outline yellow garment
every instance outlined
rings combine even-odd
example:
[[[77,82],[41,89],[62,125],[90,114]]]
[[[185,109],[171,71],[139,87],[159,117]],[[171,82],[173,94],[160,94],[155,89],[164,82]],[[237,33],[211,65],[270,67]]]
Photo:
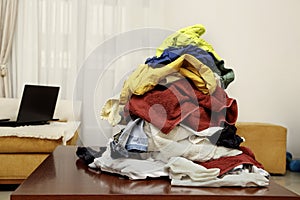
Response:
[[[140,65],[129,77],[125,82],[120,95],[120,104],[125,104],[130,98],[131,94],[142,95],[148,91],[152,90],[159,82],[167,76],[173,73],[179,73],[185,77],[191,79],[199,90],[205,94],[212,94],[215,90],[217,83],[214,74],[210,68],[205,65],[200,61],[191,55],[185,54],[176,59],[176,60],[161,68],[153,68],[145,64]]]
[[[102,108],[101,111],[100,115],[101,119],[107,120],[112,126],[114,126],[118,124],[121,120],[121,117],[119,113],[123,108],[119,106],[119,99],[113,98],[109,99],[108,99]]]
[[[208,43],[203,39],[199,37],[205,33],[205,28],[202,24],[197,24],[195,25],[184,28],[181,29],[167,37],[163,42],[157,49],[156,52],[156,56],[159,57],[165,49],[171,46],[178,46],[191,45],[189,44],[195,45],[207,51],[212,53],[217,60],[222,60],[220,56],[215,52],[211,44]]]

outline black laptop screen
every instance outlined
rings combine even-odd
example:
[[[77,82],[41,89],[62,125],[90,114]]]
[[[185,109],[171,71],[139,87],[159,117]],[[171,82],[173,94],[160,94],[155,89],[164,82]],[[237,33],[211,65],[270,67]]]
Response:
[[[23,96],[21,101],[18,115],[17,120],[18,123],[29,122],[37,122],[48,121],[52,119],[54,114],[55,109],[59,90],[59,87],[52,86],[30,85],[25,85],[23,93]]]

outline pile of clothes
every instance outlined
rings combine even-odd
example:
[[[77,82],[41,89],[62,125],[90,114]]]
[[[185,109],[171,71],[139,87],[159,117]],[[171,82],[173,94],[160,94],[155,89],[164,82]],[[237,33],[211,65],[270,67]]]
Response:
[[[134,180],[166,176],[170,178],[172,185],[183,186],[203,186],[207,187],[238,186],[244,187],[265,186],[269,185],[269,175],[255,158],[250,149],[239,145],[245,140],[236,134],[235,124],[238,116],[238,108],[236,100],[228,96],[225,90],[234,79],[234,71],[226,67],[223,59],[217,54],[212,46],[201,37],[205,32],[205,26],[197,24],[179,30],[167,37],[157,49],[156,55],[147,59],[144,63],[137,67],[124,83],[122,90],[118,96],[108,99],[102,109],[101,115],[102,119],[106,120],[113,126],[118,125],[124,127],[111,137],[104,152],[100,154],[86,149],[78,149],[77,155],[84,159],[88,157],[87,163],[89,167],[124,176]]]

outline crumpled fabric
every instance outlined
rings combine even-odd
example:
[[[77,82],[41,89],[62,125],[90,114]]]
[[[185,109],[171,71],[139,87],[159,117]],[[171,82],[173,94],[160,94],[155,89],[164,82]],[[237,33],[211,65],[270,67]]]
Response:
[[[142,119],[138,118],[134,120],[130,120],[127,125],[122,131],[120,134],[118,134],[114,135],[114,139],[111,144],[111,149],[118,154],[123,156],[124,157],[129,157],[129,151],[140,151],[145,152],[147,151],[148,143],[148,139],[146,135],[143,130],[144,121]]]
[[[232,69],[228,68],[225,67],[225,62],[223,60],[219,61],[215,59],[215,64],[216,62],[217,67],[221,72],[221,73],[220,77],[224,88],[226,89],[230,83],[232,83],[234,81],[235,77],[234,71]]]
[[[108,99],[103,106],[101,110],[100,115],[101,119],[106,120],[113,126],[117,125],[121,120],[121,115],[119,114],[120,112],[123,108],[119,103],[119,98],[114,97],[109,99]]]
[[[163,52],[159,57],[155,56],[147,59],[145,63],[146,64],[150,65],[151,67],[156,68],[163,67],[176,59],[180,56],[184,54],[189,54],[193,56],[203,63],[205,65],[211,68],[211,70],[219,75],[221,75],[220,71],[217,67],[215,63],[213,55],[212,55],[206,51],[196,46],[192,45],[186,45],[188,46],[172,47],[174,46],[169,47],[163,51]]]
[[[120,99],[119,101],[120,94],[117,95],[107,100],[103,106],[102,106],[100,114],[101,119],[106,120],[113,126],[117,126],[115,125],[120,124],[126,125],[128,123],[124,121],[123,122],[120,113],[122,113],[124,109],[124,105],[120,105]],[[184,76],[179,73],[174,73],[172,74],[167,76],[159,82],[159,85],[168,85],[174,82],[184,78]]]
[[[172,47],[174,46],[169,47],[163,51],[163,52],[159,57],[155,56],[147,59],[145,63],[149,65],[154,68],[162,67],[168,64],[176,59],[181,55],[185,54],[189,54],[192,55],[199,60],[204,64],[209,67],[215,73],[220,77],[220,79],[222,87],[226,89],[230,83],[234,81],[235,77],[234,72],[232,69],[228,68],[225,67],[225,64],[223,60],[220,61],[215,58],[211,53],[204,50],[196,46],[192,45],[186,45],[188,46]]]
[[[249,164],[255,166],[259,168],[264,169],[263,165],[255,159],[255,155],[254,154],[249,148],[242,146],[241,145],[240,149],[243,153],[234,157],[222,157],[218,159],[214,159],[204,162],[200,162],[199,164],[209,169],[218,167],[220,170],[220,175],[222,175],[227,172],[236,167],[243,164]]]
[[[104,171],[125,176],[132,180],[145,179],[149,177],[153,178],[158,177],[168,176],[168,172],[165,168],[165,163],[161,161],[155,160],[151,158],[144,160],[135,159],[127,158],[121,158],[113,159],[111,156],[111,150],[109,145],[106,150],[101,157],[95,158],[93,163],[90,163],[88,166],[95,169],[100,169]]]
[[[259,168],[254,167],[254,170],[250,172],[246,170],[245,171],[241,171],[237,174],[226,174],[220,178],[219,175],[220,170],[217,167],[215,168],[208,169],[205,167],[195,163],[185,158],[179,157],[172,157],[165,167],[169,170],[169,176],[171,180],[171,185],[183,186],[200,187],[224,187],[226,186],[231,187],[235,186],[242,187],[246,187],[269,186],[269,179],[265,175],[265,173],[261,173]]]
[[[194,133],[180,126],[176,126],[170,133],[166,135],[150,123],[145,122],[144,130],[148,137],[148,151],[156,151],[161,153],[155,158],[167,162],[172,157],[176,157],[180,156],[187,159],[194,161],[203,162],[213,159],[217,159],[223,157],[234,156],[238,155],[242,153],[242,151],[235,149],[227,148],[219,146],[214,145],[205,137],[201,137],[194,135]],[[201,132],[197,132],[201,135],[211,131],[214,132],[215,128]]]
[[[165,167],[169,170],[170,178],[180,180],[189,178],[193,181],[198,181],[203,182],[212,180],[216,179],[219,175],[220,170],[218,168],[214,168],[208,169],[202,166],[196,165],[193,161],[186,159],[182,157],[171,157],[169,161]]]
[[[198,89],[200,91],[204,94],[213,94],[217,86],[217,82],[213,72],[210,68],[205,65],[193,56],[188,54],[184,54],[178,58],[174,61],[162,68],[153,68],[145,64],[140,65],[129,77],[125,82],[120,95],[120,104],[125,105],[130,98],[132,94],[138,95],[142,95],[151,90],[162,80],[167,76],[172,74],[178,72],[187,78],[191,80]]]
[[[207,42],[202,38],[201,37],[205,32],[206,31],[204,26],[200,24],[195,24],[195,25],[183,28],[179,30],[167,37],[157,49],[156,52],[156,56],[160,56],[164,50],[165,49],[171,46],[183,46],[191,44],[195,45],[207,51],[212,53],[217,60],[222,60],[222,58],[217,54],[212,46],[212,45]]]
[[[125,106],[124,111],[124,118],[133,117],[139,117],[151,123],[161,130],[163,133],[167,134],[176,126],[181,123],[197,131],[200,131],[215,126],[223,126],[224,123],[229,124],[235,124],[237,119],[238,111],[237,103],[235,99],[229,98],[223,89],[219,87],[217,87],[213,95],[206,95],[197,90],[194,85],[185,79],[182,79],[171,84],[168,88],[161,86],[159,86],[152,90],[141,96],[133,95],[130,100]]]

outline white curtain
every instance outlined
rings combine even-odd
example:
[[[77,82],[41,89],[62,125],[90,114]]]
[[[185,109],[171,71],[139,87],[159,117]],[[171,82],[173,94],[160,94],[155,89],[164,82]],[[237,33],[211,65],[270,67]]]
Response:
[[[18,0],[0,0],[0,89],[1,87],[0,93],[0,97],[9,97],[11,96],[8,76],[8,66],[9,60],[11,53],[11,49],[13,37],[16,18]]]
[[[61,98],[72,98],[72,91],[78,70],[88,55],[100,44],[108,38],[122,32],[142,27],[151,26],[154,22],[156,23],[158,18],[154,13],[162,8],[156,6],[157,0],[154,1],[144,0],[46,0],[23,0],[19,2],[15,39],[13,45],[12,74],[13,96],[18,97],[21,95],[24,83],[52,84],[61,86]]]
[[[105,83],[100,81],[100,91],[95,95],[95,81],[91,80],[99,78],[94,76],[102,76],[99,72],[99,67],[103,67],[105,57],[112,58],[111,62],[114,62],[112,55],[119,56],[120,42],[124,45],[123,41],[113,40],[109,49],[104,52],[97,55],[96,62],[94,59],[92,67],[82,69],[90,60],[88,59],[95,51],[102,44],[119,34],[128,31],[148,27],[160,27],[164,23],[162,17],[157,12],[163,12],[162,3],[157,6],[160,0],[50,0],[23,0],[19,2],[17,24],[12,56],[12,74],[13,96],[20,97],[25,83],[57,85],[61,86],[60,98],[67,99],[73,99],[75,91],[80,94],[75,97],[82,101],[82,129],[84,143],[90,145],[105,144],[107,139],[101,132],[99,135],[99,124],[97,120],[102,101],[112,93],[112,89],[118,84],[120,78],[127,71],[114,68],[106,69]],[[132,61],[141,55],[136,55],[126,59],[121,58],[117,65],[136,67],[136,64]],[[95,105],[91,104],[90,100],[96,96],[102,99]],[[131,41],[129,40],[124,42],[130,45]],[[145,60],[139,59],[139,64]],[[84,74],[83,79],[79,78]],[[146,42],[141,40],[141,43]]]
[[[78,11],[79,1],[69,0],[70,1],[60,0],[24,0],[19,2],[19,6],[15,38],[14,42],[12,64],[13,96],[18,97],[21,95],[24,83],[60,85],[61,89],[60,93],[62,97],[66,98],[71,96],[72,91],[67,89],[72,87],[76,75],[79,56],[78,55],[78,43],[79,39],[77,31],[79,26],[78,21]]]

